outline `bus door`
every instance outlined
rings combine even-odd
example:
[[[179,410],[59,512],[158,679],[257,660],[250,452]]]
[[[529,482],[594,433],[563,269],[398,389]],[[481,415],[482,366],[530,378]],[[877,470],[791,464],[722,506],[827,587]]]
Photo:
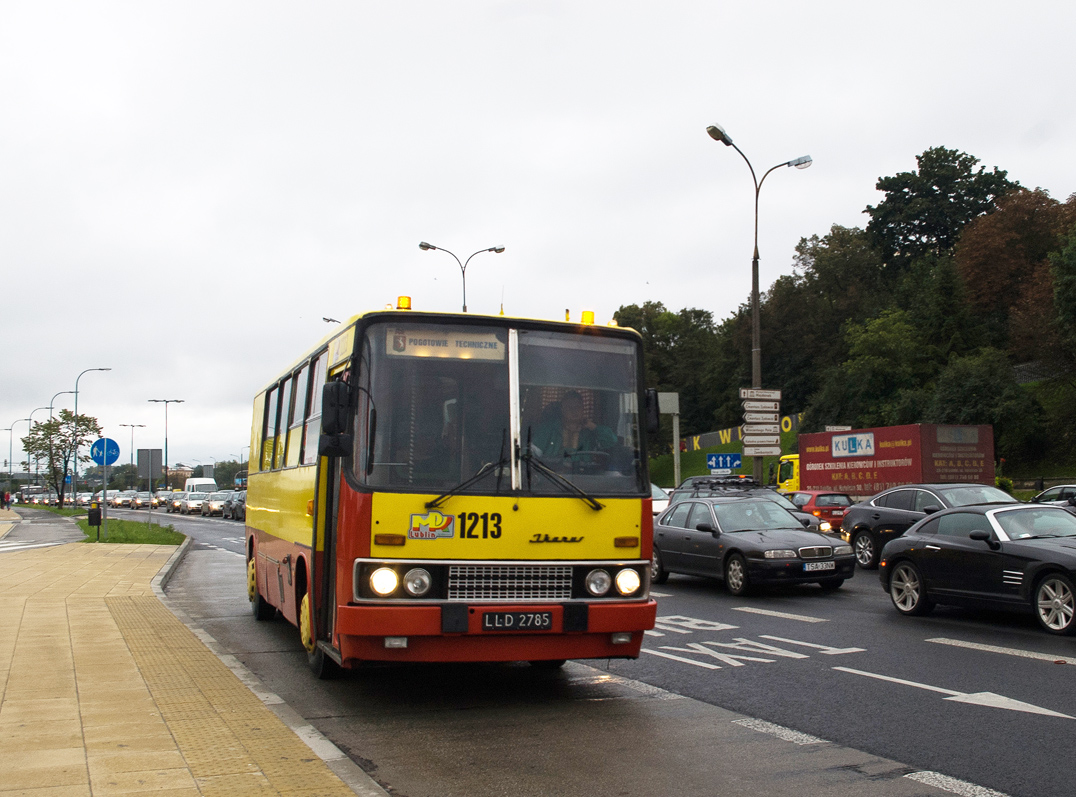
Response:
[[[342,458],[337,457],[319,457],[313,524],[312,553],[311,595],[314,600],[314,640],[331,641],[331,630],[335,625],[336,601],[335,597],[337,524]]]

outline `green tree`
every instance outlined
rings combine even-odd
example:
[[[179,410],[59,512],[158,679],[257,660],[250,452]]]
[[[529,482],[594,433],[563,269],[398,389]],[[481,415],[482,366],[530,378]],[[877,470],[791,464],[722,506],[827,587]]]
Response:
[[[876,207],[868,205],[865,211],[870,217],[866,230],[886,263],[886,270],[899,273],[914,259],[930,254],[940,254],[952,249],[964,227],[975,218],[994,210],[997,200],[1020,185],[1007,179],[1007,172],[995,168],[990,172],[981,166],[976,170],[979,159],[959,151],[935,146],[916,157],[918,171],[899,173],[893,176],[879,178],[875,187],[886,195]]]
[[[922,419],[927,423],[988,424],[993,426],[996,456],[1027,460],[1041,457],[1044,445],[1044,423],[1042,407],[1031,394],[1016,384],[1013,370],[1004,352],[988,347],[971,355],[952,358],[936,378],[933,393]]]
[[[912,314],[907,311],[894,309],[883,312],[878,318],[847,325],[845,336],[850,358],[826,372],[823,387],[812,399],[805,416],[803,428],[808,431],[819,429],[827,424],[849,424],[860,427],[879,426],[919,422],[928,395],[924,386],[937,369],[936,350],[924,337]]]
[[[76,416],[69,410],[61,409],[59,415],[45,422],[34,424],[26,437],[22,438],[22,445],[28,456],[46,462],[46,481],[56,493],[62,506],[65,500],[66,482],[75,458],[76,446],[79,450],[78,463],[85,463],[91,461],[87,446],[101,435],[101,428],[95,418],[83,415]]]

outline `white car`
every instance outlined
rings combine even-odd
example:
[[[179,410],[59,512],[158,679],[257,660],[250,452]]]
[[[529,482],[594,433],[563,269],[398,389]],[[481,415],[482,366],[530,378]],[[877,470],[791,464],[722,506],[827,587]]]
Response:
[[[651,482],[652,504],[653,514],[655,517],[665,510],[669,504],[670,497],[667,492]]]

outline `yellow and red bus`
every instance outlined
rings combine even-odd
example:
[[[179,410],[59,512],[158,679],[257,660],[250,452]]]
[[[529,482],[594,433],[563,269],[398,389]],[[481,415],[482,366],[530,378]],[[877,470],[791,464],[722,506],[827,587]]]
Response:
[[[312,668],[320,677],[364,661],[429,662],[526,661],[553,668],[572,658],[636,658],[646,629],[653,628],[656,606],[649,593],[653,522],[644,432],[657,420],[656,394],[643,388],[641,339],[636,332],[615,326],[413,311],[406,296],[395,306],[351,318],[267,385],[255,398],[246,503],[247,590],[255,617],[267,620],[278,611],[298,628]]]

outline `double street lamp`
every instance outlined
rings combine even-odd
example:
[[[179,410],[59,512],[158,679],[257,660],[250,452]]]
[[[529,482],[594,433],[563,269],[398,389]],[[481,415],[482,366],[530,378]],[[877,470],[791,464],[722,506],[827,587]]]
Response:
[[[78,383],[82,376],[92,371],[110,371],[112,368],[89,368],[80,373],[76,379],[74,394],[74,411],[73,442],[72,495],[76,496],[75,500],[77,505],[77,478],[79,462],[79,457],[78,453],[79,447],[78,417]],[[102,495],[102,502],[104,502],[105,498],[104,493]]]
[[[763,182],[770,173],[782,167],[808,168],[812,162],[811,156],[804,156],[778,164],[765,172],[761,179],[757,179],[753,166],[748,159],[720,125],[707,126],[707,132],[711,138],[727,146],[732,146],[741,156],[749,168],[755,188],[754,217],[754,247],[752,261],[752,285],[751,300],[752,322],[752,388],[762,388],[761,369],[759,266],[758,233],[759,195]],[[753,457],[753,473],[757,482],[762,483],[762,457]]]
[[[168,404],[173,403],[184,403],[184,400],[168,399],[170,400],[150,399],[149,403],[163,403],[165,406],[165,432],[164,455],[164,466],[165,486],[166,490],[170,488],[168,480]]]
[[[460,266],[463,283],[463,301],[462,312],[467,313],[466,296],[466,281],[465,276],[466,268],[470,261],[475,255],[486,252],[502,253],[506,250],[504,246],[497,246],[479,250],[468,257],[467,260],[461,263],[459,259],[455,254],[448,250],[425,242],[419,242],[419,248],[424,251],[435,250],[443,251],[451,255]]]
[[[135,428],[145,428],[145,424],[117,424],[121,427],[129,427],[131,431],[130,463],[133,470],[134,464],[134,443],[133,441]],[[147,488],[149,489],[151,480],[147,479]],[[135,479],[137,485],[137,475]]]

